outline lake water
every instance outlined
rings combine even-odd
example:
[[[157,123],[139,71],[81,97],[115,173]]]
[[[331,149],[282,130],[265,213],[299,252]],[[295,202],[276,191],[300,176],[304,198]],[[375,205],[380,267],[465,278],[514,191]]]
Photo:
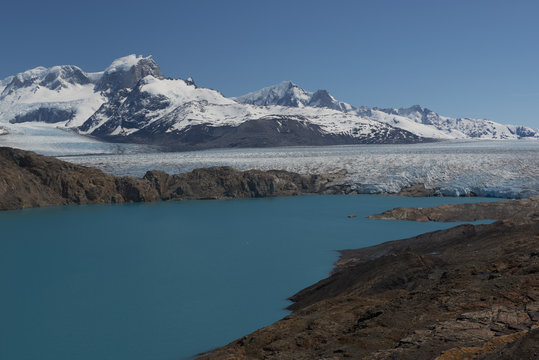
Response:
[[[358,248],[452,226],[447,224],[368,220],[365,216],[398,206],[428,207],[444,203],[458,203],[485,200],[476,198],[408,198],[373,196],[338,196],[334,195],[260,199],[174,202],[147,204],[72,206],[0,212],[0,320],[0,358],[22,360],[107,360],[163,360],[182,359],[224,344],[286,316],[287,297],[327,276],[338,257],[337,249]],[[348,219],[348,214],[355,214],[358,218]]]

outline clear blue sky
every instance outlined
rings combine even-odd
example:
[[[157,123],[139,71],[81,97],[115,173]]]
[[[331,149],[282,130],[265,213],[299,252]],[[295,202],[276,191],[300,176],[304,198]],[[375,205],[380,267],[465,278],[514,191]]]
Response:
[[[183,1],[67,1],[59,0],[35,1],[17,0],[2,3],[0,19],[0,78],[41,65],[75,64],[87,71],[102,71],[113,59],[132,53],[154,56],[165,75],[173,77],[192,76],[199,85],[217,89],[227,96],[236,96],[285,80],[292,80],[308,90],[327,89],[337,98],[355,105],[398,107],[420,104],[445,115],[483,117],[506,123],[518,123],[539,129],[539,0],[462,0],[280,1],[216,1],[201,0]]]

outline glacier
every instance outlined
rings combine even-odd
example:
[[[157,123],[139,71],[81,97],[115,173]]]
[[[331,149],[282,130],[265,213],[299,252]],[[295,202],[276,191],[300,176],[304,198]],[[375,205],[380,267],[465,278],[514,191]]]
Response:
[[[150,152],[143,153],[127,152],[122,155],[102,155],[61,157],[61,159],[82,165],[94,167],[116,175],[143,176],[146,171],[156,169],[172,174],[187,172],[197,168],[215,166],[230,166],[240,170],[255,169],[266,170],[279,169],[308,174],[347,171],[342,181],[363,194],[384,193],[395,193],[410,185],[423,183],[428,188],[439,188],[443,196],[467,196],[471,195],[506,198],[519,198],[539,195],[539,141],[449,140],[434,143],[399,145],[352,145],[340,146],[210,150],[191,152],[170,153]]]

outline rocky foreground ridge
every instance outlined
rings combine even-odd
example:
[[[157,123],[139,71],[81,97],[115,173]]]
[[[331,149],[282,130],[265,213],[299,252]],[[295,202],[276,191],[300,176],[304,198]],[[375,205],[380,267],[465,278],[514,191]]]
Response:
[[[463,225],[410,238],[361,249],[344,251],[331,276],[299,292],[291,298],[293,313],[279,321],[201,357],[201,359],[414,359],[539,359],[539,197],[529,199],[495,203],[444,205],[430,209],[396,209],[373,217],[387,219],[431,220],[442,221],[500,219],[492,224],[480,225]]]
[[[148,171],[142,178],[122,177],[106,174],[99,170],[76,165],[50,157],[39,155],[31,152],[0,146],[0,210],[4,210],[57,205],[138,202],[172,200],[238,198],[284,196],[304,194],[347,192],[349,188],[336,182],[343,174],[311,175],[302,175],[285,171],[261,171],[257,170],[239,171],[229,167],[218,167],[198,169],[186,174],[170,175],[160,171]]]

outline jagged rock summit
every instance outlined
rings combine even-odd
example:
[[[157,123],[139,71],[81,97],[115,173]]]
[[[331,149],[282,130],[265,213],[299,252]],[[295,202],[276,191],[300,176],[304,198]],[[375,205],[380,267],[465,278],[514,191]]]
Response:
[[[237,98],[227,98],[217,91],[196,86],[192,79],[174,79],[165,77],[152,57],[130,55],[116,60],[102,72],[88,73],[73,65],[55,66],[50,68],[38,67],[0,81],[0,125],[5,133],[15,132],[33,124],[53,124],[51,129],[67,129],[105,141],[157,145],[163,150],[195,150],[211,148],[248,147],[390,143],[414,143],[439,139],[466,139],[471,138],[496,139],[539,138],[538,132],[528,128],[501,124],[479,119],[456,119],[445,117],[419,106],[403,109],[382,109],[353,106],[337,100],[327,90],[306,91],[289,80]]]
[[[314,93],[306,91],[296,84],[291,81],[284,81],[273,86],[266,87],[260,90],[238,97],[234,98],[238,102],[245,104],[260,105],[265,106],[278,105],[292,107],[313,107],[333,109],[346,112],[355,109],[351,105],[338,101],[325,90],[318,90]]]

